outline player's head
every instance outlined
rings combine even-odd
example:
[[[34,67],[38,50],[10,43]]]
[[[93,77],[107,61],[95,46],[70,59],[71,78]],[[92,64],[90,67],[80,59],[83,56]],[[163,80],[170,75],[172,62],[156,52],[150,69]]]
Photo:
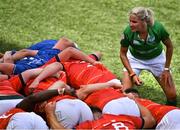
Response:
[[[135,97],[140,97],[138,90],[133,88],[129,88],[124,91],[124,92],[128,94],[129,93],[133,94]]]
[[[90,106],[91,110],[92,111],[94,120],[98,120],[97,119],[101,118],[102,114],[101,108],[100,110],[99,108],[94,106]]]

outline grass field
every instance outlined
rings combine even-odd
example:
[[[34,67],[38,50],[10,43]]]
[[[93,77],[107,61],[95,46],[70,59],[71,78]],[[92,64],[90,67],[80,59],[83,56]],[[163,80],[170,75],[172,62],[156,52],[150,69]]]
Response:
[[[170,34],[174,45],[174,53],[172,61],[172,69],[173,75],[177,89],[178,99],[178,106],[180,106],[180,46],[178,45],[180,40],[180,6],[179,8],[180,2],[179,0],[111,0],[0,0],[0,48],[0,52],[3,52],[7,50],[18,49],[27,47],[34,43],[38,42],[45,39],[58,39],[63,36],[65,36],[77,42],[80,48],[87,53],[97,50],[102,52],[103,54],[102,62],[120,78],[122,77],[122,67],[123,67],[119,58],[120,36],[123,30],[128,23],[128,11],[135,6],[142,6],[149,7],[155,11],[155,18],[162,22],[165,26]],[[143,97],[151,99],[160,103],[165,103],[165,97],[160,87],[150,73],[144,72],[141,77],[145,84],[139,88],[139,89]]]

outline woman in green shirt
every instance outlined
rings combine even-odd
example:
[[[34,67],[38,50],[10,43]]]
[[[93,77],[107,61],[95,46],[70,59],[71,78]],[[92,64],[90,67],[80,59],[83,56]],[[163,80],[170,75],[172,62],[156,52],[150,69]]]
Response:
[[[154,21],[153,14],[152,10],[142,7],[135,7],[130,11],[129,16],[129,24],[124,31],[123,34],[121,41],[120,56],[122,62],[125,68],[124,67],[123,79],[122,81],[124,86],[124,90],[129,88],[131,87],[135,84],[137,85],[141,85],[142,81],[139,77],[141,70],[146,70],[152,73],[158,82],[161,86],[167,98],[167,104],[172,105],[176,105],[176,91],[170,71],[170,65],[173,52],[173,46],[168,33],[165,29],[162,24],[157,21]],[[165,45],[166,49],[166,55],[164,52],[162,43]]]

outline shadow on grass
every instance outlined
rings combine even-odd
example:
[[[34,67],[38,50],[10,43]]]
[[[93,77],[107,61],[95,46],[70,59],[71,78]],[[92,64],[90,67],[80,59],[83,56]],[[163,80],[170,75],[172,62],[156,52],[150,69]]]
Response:
[[[17,43],[13,42],[15,43],[11,43],[6,40],[1,38],[0,41],[0,52],[3,53],[6,51],[15,49],[16,50],[22,49],[23,48],[22,44],[21,46]]]

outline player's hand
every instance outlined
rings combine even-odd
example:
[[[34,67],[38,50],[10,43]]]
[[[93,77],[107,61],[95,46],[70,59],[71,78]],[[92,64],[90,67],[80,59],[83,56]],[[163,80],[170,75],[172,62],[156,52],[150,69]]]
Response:
[[[138,86],[141,86],[143,83],[140,78],[136,75],[135,74],[132,78],[133,82]]]
[[[79,88],[81,89],[76,90],[76,94],[79,99],[84,100],[87,96],[88,95],[84,92],[84,88]]]
[[[122,86],[121,82],[113,82],[112,85],[113,88],[118,89],[122,89],[123,88],[123,84]]]
[[[160,78],[161,82],[165,85],[163,86],[169,86],[169,87],[173,84],[172,81],[171,75],[169,70],[164,70],[161,75]]]

